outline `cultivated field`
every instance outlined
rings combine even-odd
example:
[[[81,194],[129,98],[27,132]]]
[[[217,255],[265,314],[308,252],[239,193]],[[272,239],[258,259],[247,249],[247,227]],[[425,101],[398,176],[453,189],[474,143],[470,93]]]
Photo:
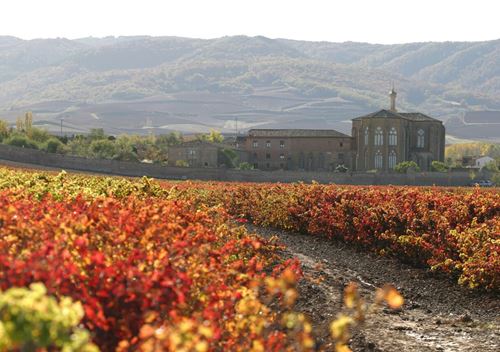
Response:
[[[69,297],[81,303],[80,328],[84,328],[93,344],[67,350],[89,351],[96,347],[103,351],[267,351],[349,350],[400,351],[472,350],[493,351],[499,349],[500,235],[500,190],[444,188],[378,187],[187,182],[157,182],[147,178],[130,179],[0,168],[0,289],[5,292],[12,287],[26,287],[35,282],[44,284],[48,294],[57,298]],[[71,332],[69,326],[55,332],[51,330],[12,332],[14,328],[32,320],[20,320],[0,309],[0,348],[34,348],[41,335],[54,336]],[[393,284],[405,297],[404,303],[398,291],[384,283]]]

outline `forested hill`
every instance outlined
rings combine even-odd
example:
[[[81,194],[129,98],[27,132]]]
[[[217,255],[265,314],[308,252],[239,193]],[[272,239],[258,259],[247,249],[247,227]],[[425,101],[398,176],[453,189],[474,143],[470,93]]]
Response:
[[[65,132],[82,132],[94,127],[102,127],[110,133],[180,130],[186,132],[202,132],[213,128],[226,132],[234,131],[236,117],[240,131],[255,126],[265,127],[334,128],[347,133],[350,129],[349,118],[388,106],[387,93],[393,80],[398,92],[398,108],[407,111],[418,110],[444,120],[451,136],[467,139],[500,139],[500,113],[487,123],[466,122],[463,117],[467,111],[500,110],[500,40],[483,42],[416,43],[396,45],[384,45],[348,42],[344,43],[312,42],[239,36],[206,40],[171,37],[140,37],[23,40],[12,37],[0,37],[0,117],[13,121],[17,115],[26,110],[35,112],[35,123],[59,131],[61,117]]]

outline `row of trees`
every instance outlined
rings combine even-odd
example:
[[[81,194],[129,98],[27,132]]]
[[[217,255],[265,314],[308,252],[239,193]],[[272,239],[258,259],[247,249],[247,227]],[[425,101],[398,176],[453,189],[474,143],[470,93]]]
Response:
[[[154,136],[122,135],[117,137],[105,134],[103,129],[92,129],[89,134],[69,137],[58,137],[51,135],[45,130],[33,127],[33,115],[29,112],[22,117],[18,119],[15,128],[10,127],[5,121],[0,120],[0,143],[26,148],[42,150],[53,153],[69,154],[83,157],[111,159],[126,161],[135,161],[166,162],[168,157],[168,148],[183,142],[183,135],[174,132],[164,135]]]

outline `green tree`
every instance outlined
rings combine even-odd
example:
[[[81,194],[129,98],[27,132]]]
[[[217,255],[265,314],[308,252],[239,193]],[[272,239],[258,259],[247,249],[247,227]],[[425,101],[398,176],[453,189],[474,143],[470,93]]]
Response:
[[[9,136],[10,132],[9,126],[7,122],[3,120],[0,120],[0,142],[1,142]]]
[[[25,132],[30,139],[32,135],[32,133],[33,115],[31,111],[29,111],[25,113],[24,120],[24,128]]]
[[[492,161],[488,163],[484,166],[485,171],[486,170],[492,172],[498,172],[499,170],[498,166],[497,165],[496,161]]]
[[[134,150],[135,150],[131,136],[126,135],[118,136],[114,142],[115,148],[115,154],[114,159],[124,161],[138,161],[138,157]]]
[[[447,172],[448,170],[448,166],[443,162],[438,161],[434,160],[436,161],[432,161],[431,166],[432,171],[441,172]]]
[[[209,134],[205,134],[199,135],[196,137],[200,140],[215,143],[222,143],[224,139],[224,138],[221,133],[221,132],[215,130],[211,130]]]
[[[60,151],[63,146],[63,143],[58,139],[54,137],[51,137],[45,144],[45,150],[50,153],[56,153]]]
[[[221,159],[226,166],[230,168],[235,168],[238,164],[238,156],[236,152],[232,149],[227,148],[223,148],[220,152]]]
[[[114,142],[107,139],[96,139],[91,142],[89,148],[90,155],[94,158],[105,159],[111,159],[115,157],[116,153],[115,146]]]
[[[29,136],[32,140],[38,143],[44,143],[48,141],[51,137],[51,136],[46,130],[34,127],[32,127],[31,130],[31,136]]]
[[[14,134],[16,135],[12,135],[4,141],[4,145],[5,144],[18,147],[34,149],[39,149],[39,148],[38,144],[30,139],[26,136],[21,134]]]
[[[25,131],[24,122],[22,118],[20,117],[18,117],[16,121],[16,131],[19,133],[24,133]]]
[[[410,170],[412,170],[416,172],[419,172],[420,170],[419,166],[413,161],[406,161],[396,164],[394,170],[399,173],[406,173]]]
[[[91,157],[90,153],[89,152],[89,147],[90,143],[85,136],[79,135],[72,139],[68,141],[67,146],[70,154],[78,156],[87,157]]]

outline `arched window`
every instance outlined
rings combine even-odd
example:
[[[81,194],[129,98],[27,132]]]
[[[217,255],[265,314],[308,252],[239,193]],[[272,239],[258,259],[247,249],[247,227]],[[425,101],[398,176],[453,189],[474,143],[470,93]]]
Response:
[[[365,127],[364,134],[364,142],[365,146],[368,146],[369,138],[369,131],[368,127]]]
[[[423,129],[419,129],[417,132],[417,148],[424,148],[425,146],[425,133]]]
[[[384,137],[383,136],[383,131],[381,127],[377,127],[375,131],[375,145],[380,146],[381,144],[382,146],[384,142],[383,141]]]
[[[375,156],[375,168],[378,169],[382,169],[383,167],[383,156],[379,149],[376,153]]]
[[[388,166],[390,169],[394,169],[394,168],[397,163],[397,156],[395,151],[393,150],[389,153],[388,160]]]
[[[388,141],[388,142],[390,146],[396,146],[397,144],[397,132],[396,128],[392,127],[389,132]]]

